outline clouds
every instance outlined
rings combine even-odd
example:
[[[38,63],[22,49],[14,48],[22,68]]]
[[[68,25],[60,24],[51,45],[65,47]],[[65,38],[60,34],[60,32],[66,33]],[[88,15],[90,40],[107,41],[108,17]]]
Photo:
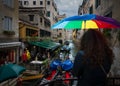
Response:
[[[64,13],[68,16],[77,15],[78,14],[78,10],[79,4],[80,6],[83,0],[55,0],[56,4],[57,4],[57,8],[58,8],[60,14],[64,14]]]

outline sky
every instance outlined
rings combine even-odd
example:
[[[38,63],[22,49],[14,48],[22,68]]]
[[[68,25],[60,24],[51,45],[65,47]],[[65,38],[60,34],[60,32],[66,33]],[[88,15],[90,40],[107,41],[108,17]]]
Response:
[[[79,5],[81,5],[83,0],[53,0],[56,2],[59,13],[60,14],[66,14],[67,17],[71,16],[78,15],[78,9]]]

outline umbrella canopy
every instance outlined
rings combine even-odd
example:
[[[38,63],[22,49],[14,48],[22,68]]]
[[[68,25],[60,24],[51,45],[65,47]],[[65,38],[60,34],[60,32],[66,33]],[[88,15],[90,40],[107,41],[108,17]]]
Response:
[[[84,15],[73,16],[71,17],[65,18],[60,21],[56,23],[52,26],[52,29],[63,29],[61,28],[70,29],[88,29],[93,28],[91,29],[106,28],[120,28],[120,23],[114,19],[107,17],[105,17],[93,14],[86,14]]]
[[[8,63],[10,64],[6,64],[0,67],[0,82],[4,81],[11,78],[15,78],[16,77],[24,71],[25,71],[25,68],[16,64],[14,64]]]

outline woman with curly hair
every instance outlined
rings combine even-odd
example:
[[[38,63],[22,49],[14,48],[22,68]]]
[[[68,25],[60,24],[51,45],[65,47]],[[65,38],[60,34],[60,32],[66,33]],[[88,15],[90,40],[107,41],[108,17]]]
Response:
[[[80,50],[77,54],[75,58],[73,68],[73,72],[72,70],[73,76],[74,76],[78,78],[78,85],[76,86],[105,86],[105,82],[106,80],[107,74],[110,70],[111,66],[113,62],[114,55],[112,50],[109,47],[107,43],[107,41],[104,36],[101,32],[97,30],[89,29],[89,30],[85,32],[81,40],[80,45]]]

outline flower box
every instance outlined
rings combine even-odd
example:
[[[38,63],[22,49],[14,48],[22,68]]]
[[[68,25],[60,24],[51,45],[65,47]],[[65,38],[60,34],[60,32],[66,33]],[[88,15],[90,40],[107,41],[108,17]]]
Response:
[[[8,35],[15,35],[15,31],[12,31],[6,30],[2,32],[5,34]]]

